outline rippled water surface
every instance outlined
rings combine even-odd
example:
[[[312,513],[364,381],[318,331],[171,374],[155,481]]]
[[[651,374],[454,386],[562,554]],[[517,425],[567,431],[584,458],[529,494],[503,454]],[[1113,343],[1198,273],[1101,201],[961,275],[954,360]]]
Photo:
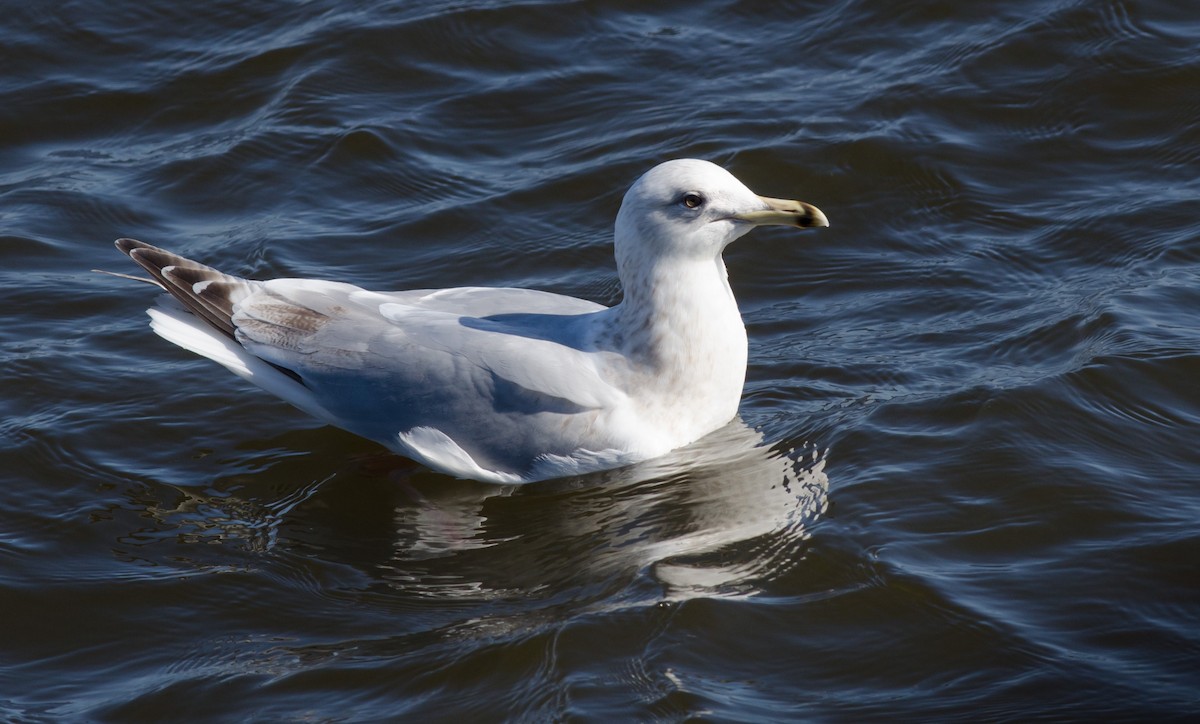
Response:
[[[1179,720],[1200,711],[1200,27],[1194,7],[1179,2],[639,3],[80,2],[5,4],[0,40],[0,715],[4,720],[881,720]],[[532,286],[613,304],[621,297],[611,257],[611,224],[624,189],[655,162],[688,155],[720,162],[760,193],[815,202],[833,222],[820,234],[760,228],[725,254],[750,336],[750,366],[739,420],[688,450],[626,470],[513,488],[448,479],[313,420],[151,334],[144,314],[154,290],[88,270],[132,271],[110,240],[133,235],[247,276],[326,276],[380,289],[476,284]]]

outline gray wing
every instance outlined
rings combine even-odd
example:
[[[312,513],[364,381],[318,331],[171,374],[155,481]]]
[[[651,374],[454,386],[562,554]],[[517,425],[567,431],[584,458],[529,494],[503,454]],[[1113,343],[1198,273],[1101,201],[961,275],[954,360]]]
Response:
[[[123,238],[116,244],[199,319],[253,358],[267,362],[299,385],[257,383],[337,425],[401,451],[413,449],[397,442],[397,436],[421,429],[426,448],[415,450],[430,460],[429,446],[442,446],[442,437],[476,464],[490,470],[525,471],[538,457],[621,447],[605,439],[604,425],[595,425],[597,414],[624,404],[625,360],[618,355],[590,347],[596,330],[605,324],[606,308],[584,300],[531,290],[500,288],[469,288],[378,293],[336,282],[287,278],[264,282],[240,279],[142,242]],[[183,345],[209,357],[186,336]]]
[[[521,313],[558,315],[579,314],[602,311],[607,307],[586,300],[532,289],[493,287],[460,287],[458,288],[414,290],[369,293],[381,303],[394,302],[433,311],[438,311],[473,317],[483,317]],[[277,280],[281,284],[289,284],[307,280]]]
[[[484,468],[521,471],[545,454],[568,455],[580,447],[604,446],[604,441],[584,437],[597,412],[619,406],[625,397],[612,375],[617,355],[589,349],[590,332],[606,308],[582,300],[529,290],[481,288],[391,293],[369,292],[347,284],[283,278],[269,282],[237,303],[232,319],[237,339],[254,355],[295,373],[343,427],[394,447],[396,435],[417,428],[433,428],[451,439]]]

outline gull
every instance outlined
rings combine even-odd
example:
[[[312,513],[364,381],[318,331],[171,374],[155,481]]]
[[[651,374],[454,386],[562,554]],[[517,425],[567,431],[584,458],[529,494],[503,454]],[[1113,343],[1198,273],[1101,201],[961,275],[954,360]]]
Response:
[[[378,292],[341,282],[295,278],[262,281],[240,278],[135,239],[122,238],[115,244],[170,295],[148,310],[153,331],[168,341],[211,360],[322,421],[377,442],[432,469],[456,477],[496,483],[524,483],[615,468],[664,455],[724,426],[737,414],[747,363],[747,336],[722,257],[725,247],[758,225],[785,225],[804,228],[829,226],[825,215],[811,203],[757,196],[729,172],[707,161],[684,159],[665,162],[642,174],[625,195],[615,222],[614,251],[624,298],[612,308],[569,296],[522,288],[474,287]]]

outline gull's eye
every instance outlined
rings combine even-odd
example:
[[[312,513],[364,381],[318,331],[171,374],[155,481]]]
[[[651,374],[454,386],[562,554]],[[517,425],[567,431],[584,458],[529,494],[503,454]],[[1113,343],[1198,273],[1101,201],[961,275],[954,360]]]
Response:
[[[697,208],[704,203],[704,198],[699,194],[695,192],[688,192],[681,198],[681,202],[686,208],[693,209]]]

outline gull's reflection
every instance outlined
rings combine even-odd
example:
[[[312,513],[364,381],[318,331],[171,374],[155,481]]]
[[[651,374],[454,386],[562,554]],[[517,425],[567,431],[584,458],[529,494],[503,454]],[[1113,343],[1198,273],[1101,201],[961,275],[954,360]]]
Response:
[[[252,554],[291,553],[299,558],[352,566],[398,594],[434,601],[558,600],[605,606],[706,596],[739,596],[759,593],[801,561],[811,525],[825,511],[828,482],[823,457],[813,450],[795,451],[764,445],[760,435],[737,420],[697,443],[668,456],[634,466],[570,479],[506,487],[450,479],[416,467],[395,456],[359,455],[346,468],[300,486],[294,483],[311,473],[312,459],[337,459],[336,451],[296,453],[338,443],[321,434],[266,441],[268,447],[243,451],[240,462],[226,461],[227,475],[199,489],[169,485],[135,489],[139,506],[155,522],[124,537],[127,556],[151,556],[154,541],[219,544],[169,554],[209,565],[227,565],[219,550],[232,544]]]
[[[631,467],[568,480],[506,488],[460,485],[436,490],[394,510],[395,538],[392,559],[381,566],[387,579],[399,587],[419,587],[425,595],[505,596],[519,591],[562,590],[564,586],[620,585],[631,578],[652,584],[668,599],[757,593],[760,586],[788,570],[801,557],[809,526],[825,511],[828,482],[822,457],[812,450],[797,454],[764,446],[760,435],[737,420],[701,441],[668,456]]]

